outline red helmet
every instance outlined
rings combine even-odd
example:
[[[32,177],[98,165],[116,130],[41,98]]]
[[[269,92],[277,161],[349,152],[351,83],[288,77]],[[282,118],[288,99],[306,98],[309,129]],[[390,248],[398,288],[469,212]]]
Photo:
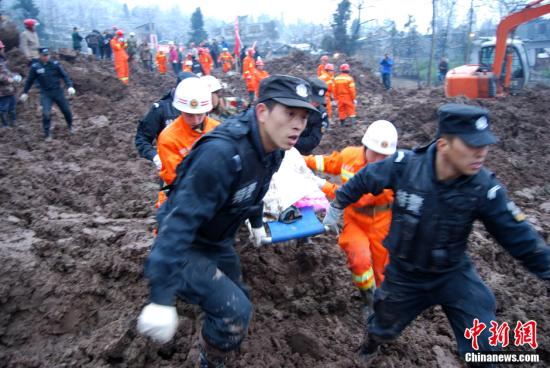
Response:
[[[28,18],[23,21],[23,23],[27,28],[31,28],[37,25],[38,23],[38,21],[34,19]]]
[[[324,70],[329,71],[334,71],[334,65],[330,63],[327,63],[325,66]]]
[[[344,72],[348,71],[349,73],[350,69],[350,68],[349,64],[345,63],[340,66],[340,71]]]
[[[324,55],[319,59],[324,62],[328,62],[329,61],[329,57],[326,55]]]
[[[118,29],[116,32],[116,35],[119,36],[123,36],[124,34],[123,30],[122,29]]]
[[[203,54],[205,51],[203,47],[199,47],[198,50],[198,54]]]

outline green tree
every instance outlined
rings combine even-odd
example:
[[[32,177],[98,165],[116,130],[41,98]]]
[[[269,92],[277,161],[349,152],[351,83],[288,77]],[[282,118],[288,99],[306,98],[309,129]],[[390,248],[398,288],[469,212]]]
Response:
[[[190,40],[191,42],[200,43],[208,38],[208,33],[204,30],[204,26],[203,15],[199,6],[192,15],[191,18],[191,31],[189,32]]]
[[[351,2],[348,0],[342,0],[338,5],[336,12],[333,15],[333,21],[331,25],[333,31],[334,43],[335,51],[345,52],[349,52],[350,40],[350,36],[348,35],[347,28],[348,21],[350,20],[351,14]]]

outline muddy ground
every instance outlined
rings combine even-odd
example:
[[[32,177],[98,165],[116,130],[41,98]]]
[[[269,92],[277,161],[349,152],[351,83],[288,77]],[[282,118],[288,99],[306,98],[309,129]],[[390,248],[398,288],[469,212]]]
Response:
[[[197,356],[196,342],[198,309],[179,301],[180,325],[175,339],[162,347],[136,334],[135,321],[141,308],[147,303],[148,289],[141,270],[152,243],[157,183],[153,164],[138,157],[133,144],[137,121],[174,82],[173,75],[160,77],[134,68],[127,88],[114,77],[112,63],[82,58],[73,63],[62,62],[74,81],[77,94],[70,102],[75,116],[75,133],[69,136],[61,114],[56,110],[53,119],[55,126],[53,143],[42,140],[41,117],[38,92],[34,88],[26,105],[18,104],[18,128],[0,130],[0,309],[0,367],[192,367]],[[355,357],[363,335],[359,295],[351,283],[351,276],[334,235],[317,236],[310,245],[285,244],[256,249],[251,246],[244,231],[238,233],[237,247],[242,259],[245,279],[251,287],[255,313],[250,332],[231,367],[362,367]],[[492,150],[487,164],[508,187],[511,197],[524,209],[529,219],[548,242],[550,231],[550,196],[548,143],[550,139],[550,89],[538,85],[517,96],[477,102],[493,112],[493,128],[501,140]],[[325,153],[359,143],[367,123],[383,118],[394,122],[400,131],[400,147],[410,147],[429,142],[435,130],[436,108],[446,101],[441,88],[384,91],[372,73],[353,61],[351,67],[359,88],[359,126],[334,129],[326,134],[316,153]],[[550,366],[550,288],[523,269],[478,226],[472,235],[470,253],[481,276],[496,293],[498,322],[537,321],[540,364],[525,366]],[[425,311],[395,342],[384,347],[372,367],[460,367],[453,334],[440,307]],[[303,54],[268,63],[266,70],[304,76],[315,70],[316,62]],[[16,49],[9,54],[12,67],[26,75],[26,68]],[[225,79],[238,94],[244,91],[241,81],[236,77]]]

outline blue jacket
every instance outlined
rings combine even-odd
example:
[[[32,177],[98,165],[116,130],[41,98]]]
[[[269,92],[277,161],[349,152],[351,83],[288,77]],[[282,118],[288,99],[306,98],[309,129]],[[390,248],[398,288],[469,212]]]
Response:
[[[481,220],[487,229],[506,250],[539,278],[550,280],[550,249],[536,232],[526,222],[522,213],[507,196],[504,186],[497,180],[491,172],[483,168],[474,176],[464,176],[449,182],[441,182],[436,179],[435,168],[436,145],[432,145],[416,151],[399,151],[388,159],[369,165],[360,171],[335,194],[340,205],[346,206],[356,201],[365,193],[380,194],[384,188],[392,189],[395,194],[392,221],[389,234],[383,243],[390,253],[390,262],[398,268],[410,271],[442,273],[456,269],[469,260],[465,253],[468,239],[474,220]]]
[[[383,58],[380,62],[381,68],[381,73],[384,74],[391,74],[392,72],[393,61],[391,58],[385,59],[387,58]]]
[[[58,61],[51,61],[51,60],[44,64],[39,61],[32,63],[29,74],[24,87],[23,93],[28,93],[28,92],[36,79],[40,87],[41,92],[54,91],[61,89],[60,83],[60,79],[63,79],[67,87],[71,87],[74,85]]]
[[[182,282],[178,271],[197,252],[206,255],[221,252],[233,251],[235,233],[246,218],[250,218],[253,227],[259,227],[262,223],[263,204],[262,200],[268,188],[272,176],[278,169],[285,153],[280,150],[265,154],[260,138],[254,109],[228,120],[200,139],[186,158],[176,169],[177,177],[170,195],[158,212],[159,231],[146,265],[146,275],[149,279],[151,290],[151,302],[170,306],[174,301],[177,285]]]

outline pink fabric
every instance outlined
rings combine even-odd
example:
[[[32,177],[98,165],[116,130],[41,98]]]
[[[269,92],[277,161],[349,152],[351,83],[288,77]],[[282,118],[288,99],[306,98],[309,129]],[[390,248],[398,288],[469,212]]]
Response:
[[[176,49],[174,48],[169,51],[169,58],[171,63],[177,63],[179,59],[178,57],[178,53]]]
[[[317,212],[324,210],[326,211],[330,205],[329,202],[326,197],[322,196],[324,197],[305,197],[294,203],[295,206],[299,208],[309,207],[313,207],[314,211]]]

